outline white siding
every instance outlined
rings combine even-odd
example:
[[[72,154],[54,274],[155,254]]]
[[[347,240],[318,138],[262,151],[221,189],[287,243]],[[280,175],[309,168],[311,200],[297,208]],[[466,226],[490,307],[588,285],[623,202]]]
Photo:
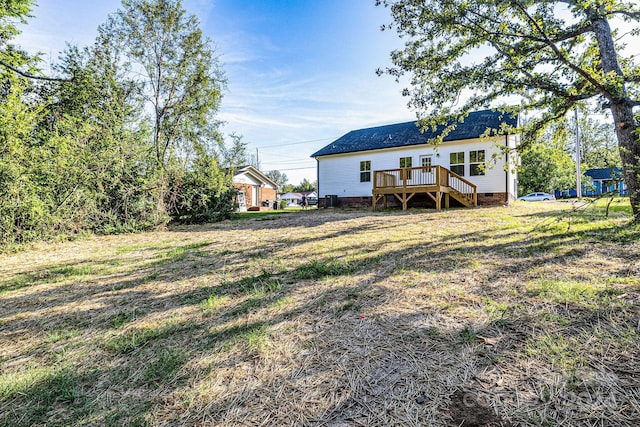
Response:
[[[241,184],[256,185],[260,186],[261,185],[265,188],[270,188],[275,190],[275,186],[267,182],[264,182],[247,173],[240,173],[242,174],[235,175],[233,179],[234,183]]]
[[[510,135],[508,138],[509,155],[508,156],[508,192],[509,202],[514,201],[517,199],[518,186],[517,169],[520,164],[520,160],[518,155],[516,149],[519,144],[520,140],[519,135]]]
[[[323,198],[328,194],[335,194],[339,197],[350,197],[371,196],[373,183],[373,171],[378,170],[399,168],[399,158],[404,157],[412,157],[412,164],[414,168],[420,166],[420,155],[432,155],[432,164],[449,168],[450,152],[465,152],[465,170],[464,177],[478,186],[478,193],[497,193],[509,191],[512,184],[506,184],[510,178],[505,171],[505,157],[498,146],[504,146],[508,137],[502,136],[496,138],[446,142],[439,146],[437,151],[433,146],[429,144],[379,150],[375,150],[318,157],[319,198]],[[470,176],[469,155],[470,150],[485,150],[487,168],[484,176]],[[360,182],[360,161],[371,161],[371,182]],[[515,144],[515,140],[508,142]],[[495,152],[497,157],[492,157]]]
[[[262,182],[249,175],[245,173],[237,175],[234,176],[234,182],[240,184],[256,185],[260,185]]]

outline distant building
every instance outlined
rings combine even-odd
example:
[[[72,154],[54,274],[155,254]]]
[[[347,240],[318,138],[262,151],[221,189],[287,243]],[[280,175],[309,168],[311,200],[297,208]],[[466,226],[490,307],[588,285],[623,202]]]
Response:
[[[622,195],[628,194],[628,189],[623,178],[623,169],[619,168],[596,168],[592,169],[588,169],[584,174],[590,182],[582,182],[582,196],[599,196],[605,194],[616,193]],[[557,198],[577,197],[577,193],[575,189],[567,190],[555,190],[554,193]]]
[[[233,180],[234,186],[239,192],[237,199],[240,210],[259,210],[260,208],[271,207],[276,200],[277,184],[253,166],[248,165],[237,168],[234,173]]]
[[[300,204],[302,197],[302,193],[290,192],[288,193],[284,193],[280,195],[279,194],[279,199],[287,202],[287,205],[292,206],[297,206]]]
[[[591,179],[591,186],[585,185],[583,191],[583,195],[600,195],[606,193],[616,192],[620,194],[624,194],[628,193],[628,189],[625,184],[623,178],[623,170],[620,168],[601,168],[597,169],[589,169],[583,174]]]

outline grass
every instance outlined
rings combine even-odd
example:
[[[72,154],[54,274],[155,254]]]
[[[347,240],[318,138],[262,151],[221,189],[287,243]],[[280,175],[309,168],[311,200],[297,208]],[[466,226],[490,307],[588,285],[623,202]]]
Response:
[[[535,294],[546,301],[554,302],[564,304],[571,304],[575,306],[583,306],[593,308],[604,307],[614,304],[619,300],[616,297],[624,293],[624,289],[600,285],[591,281],[557,280],[551,280],[543,279],[531,282],[527,288],[534,296]]]
[[[43,244],[23,252],[0,256],[0,426],[161,425],[450,425],[451,418],[472,425],[474,409],[455,402],[486,402],[497,425],[561,425],[570,419],[573,425],[639,425],[640,416],[638,305],[640,301],[640,228],[629,225],[630,211],[623,201],[616,201],[605,218],[603,200],[583,206],[570,203],[517,203],[511,207],[442,211],[379,212],[335,210],[251,212],[220,224],[180,227],[162,232],[88,238],[65,243]]]

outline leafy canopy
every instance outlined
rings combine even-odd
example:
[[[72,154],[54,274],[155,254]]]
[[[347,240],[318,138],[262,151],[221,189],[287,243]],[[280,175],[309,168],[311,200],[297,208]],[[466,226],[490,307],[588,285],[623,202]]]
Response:
[[[410,88],[404,90],[404,94],[410,97],[410,105],[429,118],[440,120],[456,112],[467,112],[498,103],[521,104],[522,108],[542,110],[540,117],[530,122],[533,128],[539,128],[543,122],[562,117],[574,104],[596,97],[602,103],[621,97],[634,102],[638,101],[640,70],[630,57],[619,57],[622,74],[602,71],[601,54],[594,28],[594,15],[631,21],[640,19],[640,9],[637,3],[612,0],[579,1],[521,0],[378,0],[377,3],[390,7],[394,22],[388,28],[394,28],[406,40],[404,49],[392,52],[393,67],[383,71],[399,78],[410,72]],[[619,53],[622,46],[615,44],[610,48]],[[635,28],[630,35],[637,35],[639,30]]]
[[[640,106],[640,67],[624,46],[625,40],[638,46],[640,31],[640,3],[631,1],[613,0],[377,0],[377,4],[390,7],[393,19],[391,26],[405,39],[404,49],[393,51],[391,56],[395,66],[378,72],[391,74],[399,79],[410,74],[410,88],[403,90],[425,125],[434,125],[456,116],[461,120],[472,110],[502,105],[503,110],[514,113],[534,109],[537,114],[524,129],[525,143],[530,143],[545,124],[562,118],[575,106],[595,103],[610,110],[613,121],[635,220],[640,222],[640,121],[635,109]],[[631,24],[628,33],[618,34],[616,29],[621,22]]]

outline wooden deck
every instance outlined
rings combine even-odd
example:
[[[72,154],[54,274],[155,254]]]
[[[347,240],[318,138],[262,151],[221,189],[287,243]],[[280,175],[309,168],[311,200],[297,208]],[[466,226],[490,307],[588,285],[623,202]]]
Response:
[[[477,187],[466,179],[441,166],[431,166],[427,167],[421,167],[380,170],[373,172],[373,211],[382,199],[383,207],[387,208],[387,196],[394,195],[402,204],[403,210],[407,210],[407,204],[416,194],[427,194],[435,203],[437,211],[441,210],[443,203],[445,208],[449,208],[450,196],[467,207],[477,207]]]

